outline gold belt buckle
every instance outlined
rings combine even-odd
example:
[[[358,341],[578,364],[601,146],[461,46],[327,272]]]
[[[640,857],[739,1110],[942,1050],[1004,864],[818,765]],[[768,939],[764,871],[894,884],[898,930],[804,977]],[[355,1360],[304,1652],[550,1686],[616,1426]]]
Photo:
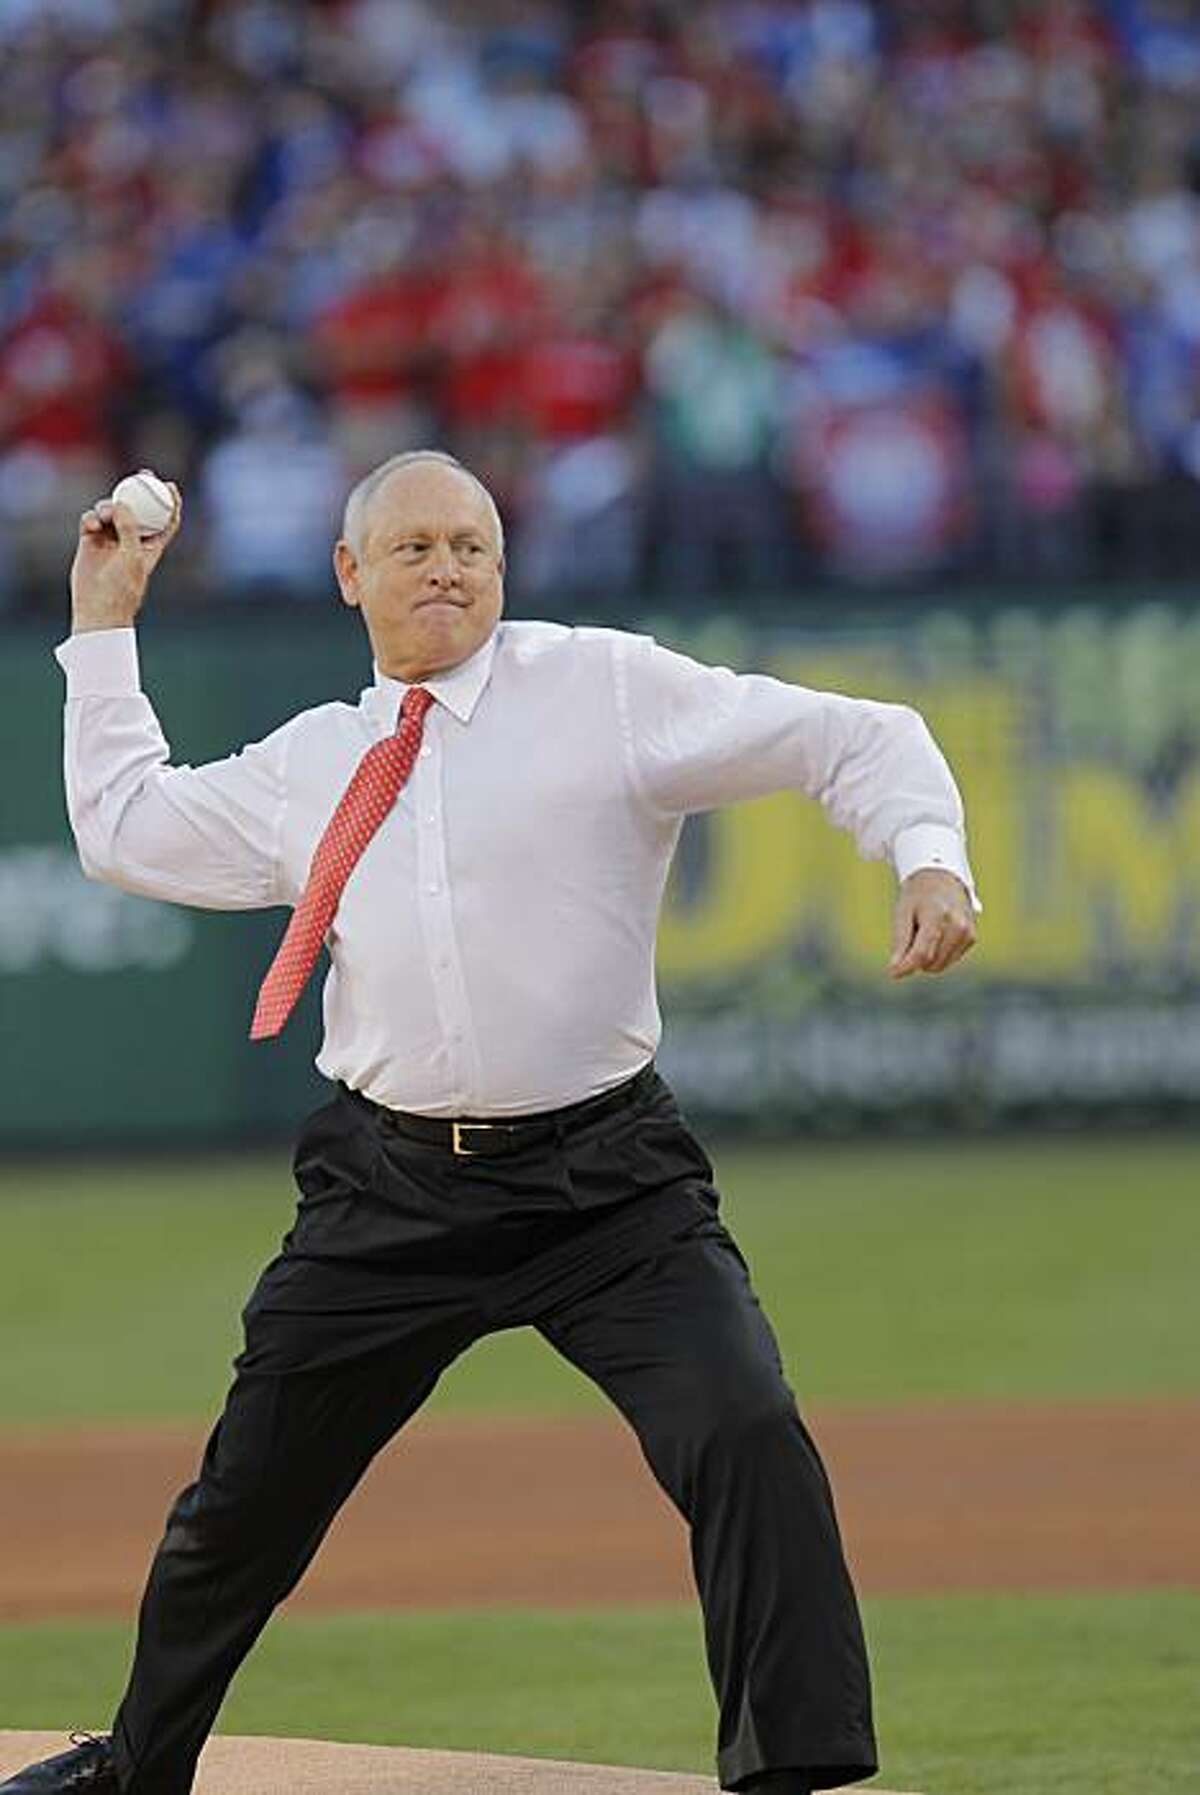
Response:
[[[452,1151],[454,1155],[463,1157],[476,1156],[477,1151],[463,1144],[462,1136],[465,1130],[480,1130],[490,1126],[486,1124],[466,1124],[456,1121],[452,1121]]]

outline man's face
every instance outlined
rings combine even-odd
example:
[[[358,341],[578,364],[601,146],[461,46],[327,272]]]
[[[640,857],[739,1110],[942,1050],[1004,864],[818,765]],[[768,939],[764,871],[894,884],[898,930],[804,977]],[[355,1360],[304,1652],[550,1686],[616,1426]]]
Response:
[[[386,674],[411,684],[458,665],[484,643],[498,621],[503,605],[503,556],[494,519],[482,491],[462,472],[437,462],[418,462],[396,470],[373,494],[366,511],[364,539],[357,554],[346,540],[337,542],[335,567],[344,602],[361,609],[378,667]]]

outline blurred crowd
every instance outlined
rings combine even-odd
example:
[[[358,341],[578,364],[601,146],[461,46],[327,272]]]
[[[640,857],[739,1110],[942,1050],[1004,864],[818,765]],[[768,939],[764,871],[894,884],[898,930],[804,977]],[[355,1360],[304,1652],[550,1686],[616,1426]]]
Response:
[[[188,524],[173,554],[177,589],[212,598],[323,597],[345,489],[386,454],[427,443],[450,447],[492,484],[508,523],[512,583],[530,597],[712,594],[927,576],[1063,578],[1191,573],[1200,538],[1200,11],[1184,0],[317,0],[0,0],[0,596],[6,605],[57,608],[78,511],[128,469],[148,464],[184,488]]]

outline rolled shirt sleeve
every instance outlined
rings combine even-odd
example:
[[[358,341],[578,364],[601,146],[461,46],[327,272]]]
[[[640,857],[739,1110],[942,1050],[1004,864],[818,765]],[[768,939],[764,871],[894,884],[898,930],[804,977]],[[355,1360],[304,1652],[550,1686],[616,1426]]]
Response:
[[[666,814],[687,814],[792,787],[818,801],[835,825],[851,834],[863,858],[889,860],[901,880],[922,867],[938,867],[960,878],[979,907],[967,854],[962,800],[945,759],[920,715],[910,707],[814,690],[766,676],[703,665],[642,637],[633,639],[619,672],[632,774],[648,804]]]
[[[279,846],[284,805],[288,727],[230,757],[199,767],[169,765],[170,749],[152,705],[141,689],[136,634],[132,628],[84,632],[71,637],[54,650],[67,682],[64,740],[64,771],[68,813],[84,872],[134,893],[202,907],[230,909],[265,907],[286,902],[279,878]]]

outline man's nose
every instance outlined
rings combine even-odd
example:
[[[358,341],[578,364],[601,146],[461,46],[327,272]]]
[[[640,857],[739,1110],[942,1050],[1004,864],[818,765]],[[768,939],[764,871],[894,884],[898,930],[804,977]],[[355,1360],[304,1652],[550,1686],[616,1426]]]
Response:
[[[449,544],[445,542],[435,544],[428,565],[429,577],[441,585],[458,583],[460,572],[457,561]]]

